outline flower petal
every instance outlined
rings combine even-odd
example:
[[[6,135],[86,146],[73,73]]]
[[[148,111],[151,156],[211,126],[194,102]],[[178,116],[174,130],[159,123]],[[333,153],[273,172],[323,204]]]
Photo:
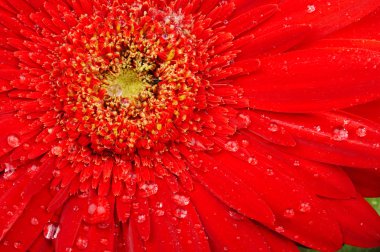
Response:
[[[264,58],[261,59],[261,71],[251,76],[238,79],[235,84],[244,88],[246,96],[251,98],[250,106],[253,108],[283,112],[308,112],[318,110],[327,110],[351,106],[357,104],[368,102],[376,99],[380,97],[380,87],[375,83],[379,81],[380,71],[380,53],[361,49],[354,49],[326,48],[324,49],[308,49],[290,52],[285,54]]]

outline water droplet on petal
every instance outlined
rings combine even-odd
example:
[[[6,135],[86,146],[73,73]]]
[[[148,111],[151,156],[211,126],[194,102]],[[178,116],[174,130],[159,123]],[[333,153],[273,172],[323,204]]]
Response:
[[[295,160],[293,163],[294,166],[296,167],[300,166],[300,161],[299,160]]]
[[[275,123],[273,122],[269,124],[268,130],[271,132],[277,132],[279,130],[279,126]]]
[[[181,206],[185,206],[189,204],[190,200],[190,198],[183,195],[180,195],[176,194],[172,196],[173,201],[178,205]]]
[[[342,141],[347,139],[348,137],[348,131],[344,128],[340,127],[333,129],[333,134],[332,139],[336,141]]]
[[[9,135],[7,139],[8,145],[12,147],[13,148],[14,148],[18,147],[21,143],[20,144],[20,140],[17,136],[13,135]]]
[[[163,210],[159,209],[155,211],[156,216],[163,216],[165,213]]]
[[[299,207],[300,212],[301,212],[305,213],[310,211],[311,210],[311,206],[310,203],[304,202],[300,204],[300,209]]]
[[[22,247],[22,243],[17,241],[18,242],[14,242],[14,244],[13,244],[15,249],[20,249]]]
[[[283,233],[285,231],[284,227],[280,226],[277,226],[275,229],[275,231],[279,233]]]
[[[258,164],[258,160],[256,158],[252,157],[248,157],[247,161],[249,164],[256,165]]]
[[[88,212],[90,215],[94,214],[97,209],[97,205],[95,204],[90,204],[88,208]]]
[[[148,197],[153,195],[157,193],[158,191],[158,185],[153,183],[151,184],[145,183],[141,185],[140,184],[141,196],[144,197]]]
[[[86,249],[88,246],[88,241],[87,239],[82,237],[78,237],[78,238],[75,244],[76,244],[76,246],[80,249]]]
[[[294,217],[295,213],[294,209],[290,208],[289,208],[285,210],[284,213],[284,217],[286,218],[290,218]]]
[[[49,240],[56,239],[60,231],[60,229],[59,225],[51,223],[44,225],[44,237]]]
[[[311,13],[315,12],[316,8],[315,5],[308,5],[307,8],[307,13]]]
[[[137,216],[137,221],[138,223],[142,223],[146,221],[146,218],[145,214],[142,214]]]
[[[272,169],[268,169],[267,168],[266,173],[270,176],[274,175],[274,173]]]
[[[3,178],[6,180],[11,180],[15,178],[16,177],[12,175],[14,175],[16,170],[14,166],[8,163],[5,163],[5,169],[3,174]]]
[[[30,223],[33,225],[38,225],[39,223],[38,219],[34,217],[32,219],[31,217]]]
[[[183,219],[184,218],[187,216],[187,210],[183,209],[176,209],[175,214],[176,217],[179,218]]]
[[[367,133],[367,132],[366,128],[362,127],[359,127],[356,131],[357,136],[361,137],[365,137]]]
[[[235,141],[229,141],[224,145],[226,149],[227,150],[233,152],[237,152],[239,148],[238,143]]]

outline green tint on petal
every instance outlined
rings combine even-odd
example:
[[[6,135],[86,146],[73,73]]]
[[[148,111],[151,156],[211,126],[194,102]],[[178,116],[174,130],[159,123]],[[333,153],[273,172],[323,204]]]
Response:
[[[380,247],[376,248],[360,248],[347,245],[346,245],[338,252],[380,252]],[[367,200],[373,207],[377,212],[379,215],[380,213],[380,198],[368,198]],[[315,250],[303,248],[299,247],[300,252],[315,252]]]

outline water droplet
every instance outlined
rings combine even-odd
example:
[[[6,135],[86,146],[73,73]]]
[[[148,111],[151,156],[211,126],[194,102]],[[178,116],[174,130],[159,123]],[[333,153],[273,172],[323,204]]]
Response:
[[[342,141],[347,139],[348,137],[348,131],[344,128],[340,127],[333,129],[333,134],[332,139],[336,141]]]
[[[34,217],[32,219],[31,217],[30,223],[33,225],[38,225],[39,223],[38,219]]]
[[[154,184],[149,184],[145,183],[140,186],[140,188],[142,197],[148,197],[153,195],[157,193],[158,189],[158,185],[153,183]]]
[[[13,148],[14,148],[18,147],[21,143],[20,144],[20,140],[17,136],[13,135],[9,135],[7,139],[8,145],[12,147]]]
[[[44,225],[44,237],[49,240],[56,239],[60,231],[60,229],[59,225],[51,223]]]
[[[307,8],[307,13],[311,13],[315,12],[316,8],[315,5],[308,5]]]
[[[163,216],[165,213],[163,210],[159,209],[155,211],[156,216]]]
[[[163,203],[161,202],[156,202],[156,208],[162,209],[161,208],[163,207]]]
[[[173,201],[178,205],[181,206],[185,206],[189,204],[190,200],[190,198],[183,195],[180,195],[176,194],[172,196]]]
[[[258,164],[258,160],[257,159],[253,157],[249,157],[247,160],[248,163],[253,165],[257,165]]]
[[[241,142],[242,147],[246,148],[247,147],[249,146],[249,141],[245,139],[244,138]]]
[[[299,160],[295,160],[293,163],[293,164],[295,167],[299,167],[300,165],[300,161]]]
[[[12,175],[14,175],[16,170],[14,166],[8,163],[5,163],[5,169],[3,174],[3,178],[6,180],[11,180],[15,178],[16,177]]]
[[[51,152],[52,154],[57,156],[61,156],[62,152],[62,147],[58,146],[54,146],[51,150]]]
[[[315,125],[317,126],[314,126],[314,130],[318,132],[322,131],[321,130],[321,127],[319,125]]]
[[[228,20],[224,20],[223,23],[225,25],[226,25],[230,22]]]
[[[275,174],[274,173],[272,169],[267,169],[266,171],[267,175],[271,176]]]
[[[77,241],[76,242],[76,246],[80,249],[86,249],[88,246],[88,241],[87,239],[82,237],[78,237]]]
[[[96,212],[97,208],[97,205],[95,204],[90,204],[88,208],[88,212],[91,216],[92,215]]]
[[[366,128],[362,127],[359,127],[356,131],[357,136],[361,137],[365,137],[367,133],[367,132]]]
[[[105,246],[107,246],[109,243],[108,239],[104,238],[102,238],[101,240],[100,238],[100,243]]]
[[[290,218],[294,217],[295,213],[294,209],[290,208],[289,208],[285,210],[284,213],[284,217],[286,218]]]
[[[39,169],[39,167],[35,165],[33,165],[29,167],[27,171],[29,172],[27,173],[34,173],[38,171]]]
[[[175,214],[176,217],[179,218],[183,219],[184,218],[187,216],[187,210],[183,209],[178,209],[180,208],[176,209]]]
[[[239,117],[241,121],[243,127],[247,127],[251,124],[251,120],[249,116],[250,115],[243,114],[239,114]]]
[[[22,247],[22,243],[17,241],[18,242],[14,242],[14,244],[13,244],[15,249],[20,249]]]
[[[137,221],[138,223],[142,223],[146,221],[146,218],[145,214],[142,214],[137,216]]]
[[[226,150],[233,152],[237,152],[239,148],[238,143],[235,141],[229,141],[224,145]]]
[[[279,126],[275,123],[273,122],[269,124],[268,130],[271,132],[277,132],[279,130]]]
[[[283,233],[285,231],[284,227],[280,226],[277,226],[275,229],[275,231],[279,233]]]
[[[301,212],[305,213],[310,211],[311,210],[311,206],[310,203],[304,202],[302,203],[301,203],[299,208],[300,212]]]

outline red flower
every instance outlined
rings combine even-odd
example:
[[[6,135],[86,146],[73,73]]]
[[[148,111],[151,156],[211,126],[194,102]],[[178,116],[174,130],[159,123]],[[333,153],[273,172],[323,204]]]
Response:
[[[107,0],[46,0],[5,0],[0,3],[0,91],[0,160],[2,175],[0,182],[0,251],[76,251],[82,249],[89,251],[245,251],[297,251],[297,245],[328,251],[339,249],[343,243],[366,247],[380,246],[380,218],[362,197],[380,196],[380,84],[380,2],[376,0],[359,1],[349,0],[314,1],[278,0],[189,0]]]

